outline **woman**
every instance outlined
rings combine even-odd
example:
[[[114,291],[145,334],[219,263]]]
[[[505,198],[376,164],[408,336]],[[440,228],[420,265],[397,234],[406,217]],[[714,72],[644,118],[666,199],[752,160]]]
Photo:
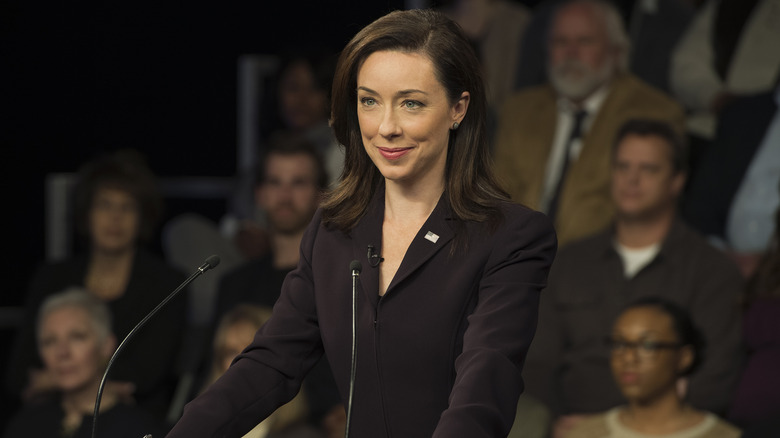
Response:
[[[186,278],[144,247],[154,237],[155,227],[161,215],[162,199],[157,189],[155,178],[139,154],[129,150],[122,150],[86,163],[80,170],[73,195],[74,215],[81,247],[71,259],[43,264],[32,278],[26,306],[28,316],[18,335],[9,368],[8,382],[11,388],[25,400],[52,388],[53,380],[45,371],[40,370],[40,362],[34,347],[34,316],[42,301],[49,295],[71,286],[83,287],[100,300],[108,304],[114,316],[112,331],[121,339],[150,311]],[[138,334],[117,359],[111,370],[111,378],[134,395],[139,404],[164,417],[176,382],[176,360],[183,333],[182,322],[186,320],[186,296],[181,293]]]
[[[212,349],[212,360],[204,390],[219,378],[229,367],[232,361],[245,347],[251,343],[255,333],[271,317],[271,309],[250,304],[239,304],[221,317],[216,329]],[[281,407],[246,434],[243,438],[323,438],[322,434],[312,427],[306,424],[308,405],[304,392],[299,392],[293,400]]]
[[[4,438],[39,437],[90,437],[92,432],[95,397],[107,363],[116,346],[116,340],[111,333],[111,316],[107,306],[91,294],[80,288],[72,288],[48,297],[42,304],[37,321],[37,346],[46,370],[50,375],[56,391],[47,397],[40,397],[26,406],[11,421],[5,433]],[[97,425],[98,437],[138,438],[150,433],[156,433],[162,430],[152,419],[151,415],[124,402],[119,394],[106,390],[103,395]]]
[[[333,85],[332,126],[346,153],[343,178],[314,217],[302,241],[299,265],[286,278],[272,317],[226,373],[200,397],[191,402],[169,436],[240,436],[296,393],[305,374],[325,353],[349,414],[350,387],[354,389],[348,426],[350,437],[496,437],[508,434],[523,385],[521,374],[524,357],[534,333],[539,296],[556,250],[555,234],[548,220],[541,214],[511,203],[492,176],[485,126],[486,103],[478,59],[459,28],[442,14],[425,9],[391,12],[360,31],[341,53]],[[356,283],[356,371],[352,379],[353,268],[357,262],[363,266]]]
[[[697,410],[683,400],[678,390],[678,379],[693,372],[702,359],[702,340],[686,311],[677,305],[662,298],[648,297],[632,303],[618,316],[607,342],[611,350],[611,367],[615,379],[628,404],[584,420],[573,427],[565,438],[626,437],[642,438],[646,437],[727,438],[740,436],[739,430],[711,413]]]

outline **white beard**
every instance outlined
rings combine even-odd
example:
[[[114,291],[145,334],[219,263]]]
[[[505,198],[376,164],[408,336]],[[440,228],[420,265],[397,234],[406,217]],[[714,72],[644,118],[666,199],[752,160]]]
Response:
[[[558,94],[569,99],[578,101],[586,98],[597,89],[608,81],[612,76],[615,70],[615,61],[610,58],[603,63],[599,68],[594,69],[576,60],[567,60],[557,66],[548,65],[549,77],[553,87]]]

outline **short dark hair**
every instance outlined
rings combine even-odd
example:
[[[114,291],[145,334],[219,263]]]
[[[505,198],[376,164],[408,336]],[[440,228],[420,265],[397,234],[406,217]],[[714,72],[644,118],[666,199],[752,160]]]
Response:
[[[147,244],[152,238],[163,213],[163,197],[159,189],[157,177],[148,166],[145,157],[138,151],[134,149],[121,149],[116,151],[102,153],[92,160],[82,165],[78,172],[77,179],[73,192],[74,206],[74,217],[77,230],[82,237],[89,238],[89,215],[96,192],[104,188],[111,188],[126,192],[135,199],[139,206],[140,210],[139,239]]]
[[[329,179],[324,162],[324,158],[314,143],[308,139],[302,134],[295,132],[282,130],[275,132],[270,136],[267,147],[263,152],[256,169],[255,178],[255,182],[258,186],[264,183],[266,176],[266,167],[269,156],[274,155],[291,156],[289,155],[304,154],[309,156],[313,159],[316,174],[315,182],[319,190],[323,190],[327,187]]]
[[[669,316],[672,321],[672,327],[681,345],[691,347],[694,356],[691,365],[680,373],[681,376],[691,375],[700,365],[704,358],[703,353],[705,345],[705,341],[701,333],[693,322],[689,312],[682,306],[668,299],[657,296],[648,296],[634,300],[624,307],[621,314],[630,309],[649,307],[656,309]]]
[[[613,146],[613,160],[621,143],[628,135],[635,135],[643,137],[653,136],[658,137],[665,141],[670,148],[671,162],[674,172],[678,173],[682,172],[687,173],[688,167],[688,154],[687,145],[684,139],[668,122],[657,119],[630,119],[623,124],[617,132]]]

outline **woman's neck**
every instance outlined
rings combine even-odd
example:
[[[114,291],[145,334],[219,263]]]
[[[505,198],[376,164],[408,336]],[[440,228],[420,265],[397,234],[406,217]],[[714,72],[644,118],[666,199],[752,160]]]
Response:
[[[115,299],[123,294],[127,286],[132,268],[132,265],[136,250],[132,248],[126,251],[114,252],[109,252],[97,250],[93,250],[91,254],[85,280],[85,284],[88,290],[100,298],[106,300]]]
[[[394,221],[418,221],[421,219],[425,220],[430,214],[438,203],[444,190],[444,184],[418,184],[413,187],[407,187],[387,180],[385,195],[385,220]]]
[[[678,431],[693,426],[703,419],[703,415],[680,400],[673,390],[668,393],[646,402],[631,402],[621,414],[621,422],[629,428],[638,432],[649,434],[664,434]]]

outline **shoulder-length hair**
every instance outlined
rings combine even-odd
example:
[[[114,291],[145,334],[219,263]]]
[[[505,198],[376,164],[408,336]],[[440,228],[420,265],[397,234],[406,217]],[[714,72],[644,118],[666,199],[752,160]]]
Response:
[[[367,57],[376,51],[397,51],[422,54],[428,57],[433,64],[437,80],[445,87],[450,102],[453,106],[465,91],[470,92],[470,101],[466,115],[457,129],[450,131],[445,173],[445,190],[453,216],[458,220],[497,223],[502,217],[499,204],[510,199],[494,176],[487,132],[487,107],[480,63],[467,39],[458,25],[440,12],[427,9],[417,9],[391,12],[363,28],[346,46],[340,55],[333,81],[331,122],[337,139],[345,148],[345,161],[341,181],[323,203],[323,223],[348,233],[365,213],[374,193],[385,181],[364,150],[357,114],[357,73]]]

